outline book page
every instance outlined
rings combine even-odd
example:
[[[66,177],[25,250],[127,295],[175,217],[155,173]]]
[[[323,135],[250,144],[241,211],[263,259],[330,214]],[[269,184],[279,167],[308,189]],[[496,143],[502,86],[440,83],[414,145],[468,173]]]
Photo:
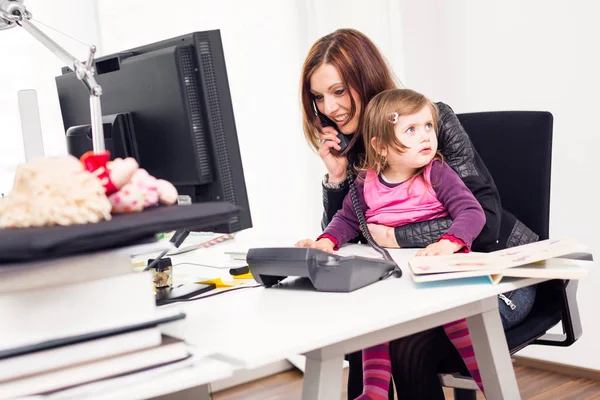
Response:
[[[434,274],[453,272],[476,271],[486,271],[494,269],[498,269],[495,259],[488,254],[482,253],[465,253],[446,256],[418,256],[409,260],[409,266],[414,274]]]
[[[531,263],[561,256],[571,253],[578,252],[587,248],[571,239],[561,238],[557,239],[550,239],[510,248],[490,253],[491,256],[497,257],[503,268],[510,268]]]
[[[582,279],[589,275],[588,267],[594,264],[590,261],[573,260],[556,258],[551,259],[503,270],[503,275],[507,277],[539,278],[556,279]]]

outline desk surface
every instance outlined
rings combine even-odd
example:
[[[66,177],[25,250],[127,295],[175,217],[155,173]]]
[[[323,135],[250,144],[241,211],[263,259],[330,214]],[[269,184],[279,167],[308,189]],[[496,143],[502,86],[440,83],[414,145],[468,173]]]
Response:
[[[166,333],[184,339],[204,352],[212,351],[244,368],[254,368],[284,359],[289,355],[304,353],[362,335],[474,302],[542,281],[534,279],[517,279],[493,285],[483,280],[466,280],[417,285],[412,281],[406,262],[416,252],[412,250],[391,250],[390,253],[405,273],[401,279],[391,278],[350,293],[334,293],[316,292],[304,279],[286,283],[276,288],[259,288],[242,290],[192,302],[179,304],[187,314],[187,319],[164,327]],[[174,264],[184,261],[201,263],[207,262],[208,254],[204,249],[187,255],[174,257]],[[372,306],[373,298],[383,301],[395,309],[393,313]],[[347,247],[346,252],[364,252],[364,247],[359,244]],[[210,273],[197,267],[199,275]]]

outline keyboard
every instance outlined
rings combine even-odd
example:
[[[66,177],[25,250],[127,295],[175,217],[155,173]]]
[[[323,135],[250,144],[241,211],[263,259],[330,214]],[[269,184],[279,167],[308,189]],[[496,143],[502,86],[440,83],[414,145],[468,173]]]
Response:
[[[276,285],[284,279],[291,276],[308,278],[316,290],[330,292],[350,292],[391,276],[401,277],[402,272],[394,261],[358,256],[342,256],[311,248],[288,247],[280,248],[255,248],[249,249],[246,259],[250,271],[257,282],[267,288]]]

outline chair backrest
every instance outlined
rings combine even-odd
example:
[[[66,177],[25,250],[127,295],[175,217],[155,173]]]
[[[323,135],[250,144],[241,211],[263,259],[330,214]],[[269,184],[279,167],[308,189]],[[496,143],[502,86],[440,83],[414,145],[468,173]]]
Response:
[[[548,112],[524,111],[499,111],[458,114],[458,117],[492,176],[499,191],[503,207],[514,215],[539,236],[540,240],[547,239],[549,234],[550,185],[551,171],[553,115]]]

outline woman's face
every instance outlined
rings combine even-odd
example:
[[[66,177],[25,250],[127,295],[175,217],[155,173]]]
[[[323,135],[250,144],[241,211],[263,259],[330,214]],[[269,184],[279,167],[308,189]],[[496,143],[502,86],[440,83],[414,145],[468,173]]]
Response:
[[[315,101],[318,111],[334,121],[341,132],[348,135],[354,133],[357,129],[362,107],[358,94],[354,89],[346,87],[336,67],[331,64],[323,64],[316,69],[310,79],[310,89]],[[354,99],[356,106],[356,113],[352,119],[348,119],[351,108],[351,98]]]

